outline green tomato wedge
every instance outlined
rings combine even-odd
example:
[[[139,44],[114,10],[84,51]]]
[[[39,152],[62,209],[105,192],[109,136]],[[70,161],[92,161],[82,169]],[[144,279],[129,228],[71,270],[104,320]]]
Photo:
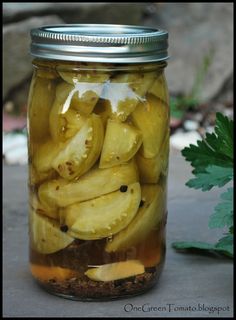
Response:
[[[146,158],[152,158],[156,156],[159,152],[167,129],[169,125],[169,111],[168,106],[159,99],[152,95],[148,95],[146,101],[138,104],[135,110],[131,115],[134,125],[141,130],[143,139],[143,143],[140,149],[142,156]]]
[[[49,206],[55,205],[61,207],[65,207],[74,203],[88,200],[116,191],[123,185],[127,185],[136,182],[139,180],[137,167],[134,161],[130,161],[129,163],[105,169],[94,168],[82,176],[76,181],[70,181],[63,179],[56,179],[43,183],[39,188],[39,197],[42,203]]]
[[[136,153],[140,147],[142,140],[142,136],[141,132],[134,127],[125,123],[120,122],[112,120],[108,120],[107,125],[105,137],[99,165],[100,168],[106,168],[118,165],[125,162],[129,161]]]
[[[107,122],[110,117],[111,119],[112,114],[111,107],[105,102],[107,101],[103,99],[99,99],[95,107],[94,108],[93,112],[101,117],[104,127],[105,130],[106,128]]]
[[[71,70],[71,66],[67,67],[66,66],[60,67],[57,68],[57,70],[62,79],[68,83],[73,85],[81,82],[96,83],[104,83],[110,76],[110,75],[107,70],[104,69],[104,65],[99,63],[91,63],[87,66],[81,65],[82,66],[77,65],[76,70]]]
[[[137,212],[141,198],[141,190],[139,182],[127,186],[126,192],[117,191],[94,199],[79,203],[66,207],[64,211],[61,209],[61,220],[69,227],[68,234],[69,234],[78,239],[89,240],[99,239],[109,237],[125,228],[132,220]]]
[[[142,185],[142,193],[143,207],[139,208],[138,212],[134,218],[128,226],[120,232],[115,235],[112,240],[108,242],[105,248],[107,252],[119,251],[136,245],[144,240],[152,230],[158,229],[158,226],[162,219],[164,214],[165,199],[165,195],[162,189],[159,185],[147,185]]]
[[[55,220],[38,214],[31,208],[29,217],[30,221],[30,243],[33,249],[42,254],[49,254],[54,253],[65,248],[74,241],[74,238],[70,236],[66,233],[61,231],[59,223]]]
[[[137,72],[139,73],[131,72],[127,72],[116,75],[105,85],[103,90],[101,96],[104,100],[104,105],[111,110],[111,117],[120,121],[125,121],[130,114],[134,111],[138,103],[142,101],[148,90],[153,83],[156,76],[156,72]]]
[[[86,116],[73,109],[73,105],[74,106],[78,104],[78,96],[76,99],[75,90],[73,86],[64,82],[57,85],[56,90],[56,97],[53,103],[49,118],[50,130],[51,136],[53,140],[57,142],[64,141],[71,137],[80,130],[85,121]],[[90,110],[87,110],[88,115],[90,112]]]
[[[53,168],[58,172],[60,176],[66,179],[71,180],[79,177],[91,168],[99,158],[103,143],[104,131],[103,125],[101,120],[99,116],[92,114],[86,121],[78,133],[67,142],[65,144],[62,150],[58,154],[55,158],[52,164]]]
[[[72,107],[84,115],[89,115],[93,110],[103,90],[104,84],[109,78],[111,76],[107,73],[101,72],[96,69],[100,65],[94,66],[93,70],[79,70],[74,72],[66,71],[58,71],[63,80],[65,80],[64,88],[67,90],[69,89],[73,94],[73,100]],[[89,67],[93,67],[92,65]]]
[[[164,75],[162,74],[155,79],[155,80],[153,84],[148,91],[148,93],[152,94],[161,100],[168,105],[169,105],[169,96],[167,88],[166,80]]]
[[[32,154],[33,154],[33,162],[35,169],[37,173],[44,173],[49,172],[52,168],[52,164],[55,158],[63,147],[63,144],[56,143],[51,140],[47,142],[36,146],[35,147]]]
[[[46,79],[34,76],[31,84],[30,89],[28,101],[29,119],[29,136],[32,141],[37,143],[41,142],[45,142],[48,138],[50,134],[49,129],[49,116],[52,106],[55,95],[55,85],[53,81],[49,79]]]
[[[54,179],[58,176],[57,172],[53,169],[49,169],[48,171],[42,172],[37,171],[32,164],[29,164],[28,176],[29,180],[29,185],[31,186],[38,185],[48,180]]]
[[[36,213],[46,216],[53,219],[59,219],[58,209],[57,207],[53,205],[54,206],[47,205],[49,204],[44,205],[40,202],[37,194],[32,192],[30,195],[30,202],[29,200],[30,205]]]
[[[63,129],[63,133],[66,140],[72,137],[81,129],[84,124],[86,120],[86,117],[82,115],[78,112],[72,109],[70,109],[64,114],[63,118],[65,119],[65,126]]]
[[[169,153],[169,130],[168,128],[168,133],[166,134],[159,153],[153,158],[144,158],[141,154],[137,153],[136,158],[137,165],[139,170],[140,177],[140,181],[143,183],[157,183],[160,177],[161,173],[165,175],[167,174],[168,163]]]

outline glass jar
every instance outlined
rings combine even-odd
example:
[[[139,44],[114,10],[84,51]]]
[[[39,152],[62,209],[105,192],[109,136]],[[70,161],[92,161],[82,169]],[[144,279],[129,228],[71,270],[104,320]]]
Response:
[[[29,194],[30,269],[33,276],[47,291],[66,298],[82,300],[105,299],[112,299],[141,293],[156,284],[164,264],[165,254],[165,229],[167,214],[166,202],[169,143],[169,104],[167,87],[164,74],[167,56],[167,32],[143,27],[106,25],[61,25],[35,29],[31,31],[34,72],[30,89],[28,105]]]

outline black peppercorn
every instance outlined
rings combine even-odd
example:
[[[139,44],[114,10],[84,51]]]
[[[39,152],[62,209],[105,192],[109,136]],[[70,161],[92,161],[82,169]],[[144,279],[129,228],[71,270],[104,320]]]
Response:
[[[126,185],[122,185],[120,188],[121,193],[122,192],[126,192],[128,188],[128,186]]]
[[[142,207],[144,205],[145,201],[141,200],[139,206],[140,207]]]
[[[60,228],[61,231],[63,232],[67,232],[68,230],[68,226],[66,225],[62,225]]]

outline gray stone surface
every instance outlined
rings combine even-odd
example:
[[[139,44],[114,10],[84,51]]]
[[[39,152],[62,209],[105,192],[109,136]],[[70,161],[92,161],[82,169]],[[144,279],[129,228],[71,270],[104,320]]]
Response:
[[[4,99],[8,93],[14,88],[22,84],[26,80],[30,78],[32,74],[32,70],[31,57],[29,53],[30,47],[30,29],[33,28],[44,25],[49,24],[61,23],[63,21],[56,16],[47,16],[43,17],[35,17],[24,20],[20,22],[10,24],[3,27],[3,93]],[[27,93],[25,89],[23,93],[25,97],[25,101],[27,101]]]
[[[170,160],[168,205],[169,211],[167,229],[167,255],[165,267],[158,285],[147,293],[131,298],[107,302],[82,302],[66,300],[49,294],[36,285],[30,275],[28,265],[27,204],[27,168],[23,166],[4,166],[3,219],[4,224],[3,245],[3,317],[10,317],[102,317],[214,317],[233,317],[233,268],[231,260],[208,255],[176,253],[170,246],[173,241],[180,240],[199,240],[212,242],[216,241],[221,234],[220,230],[208,230],[207,225],[208,218],[217,202],[221,191],[217,189],[204,193],[187,188],[184,184],[190,176],[191,169],[188,163],[185,163],[179,152],[172,150]],[[188,308],[200,307],[205,310],[189,311],[183,311],[183,307]],[[128,310],[133,305],[133,311],[125,312],[125,305]],[[215,307],[220,309],[209,309]]]

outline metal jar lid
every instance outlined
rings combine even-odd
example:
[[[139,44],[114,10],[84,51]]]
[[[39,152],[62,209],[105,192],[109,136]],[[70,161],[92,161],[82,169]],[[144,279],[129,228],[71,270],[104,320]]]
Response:
[[[124,25],[100,24],[66,24],[60,25],[43,26],[39,28],[31,30],[31,52],[32,56],[40,58],[56,60],[97,62],[126,63],[141,63],[158,61],[162,61],[168,59],[168,55],[167,51],[168,45],[168,32],[163,30],[147,27]]]

